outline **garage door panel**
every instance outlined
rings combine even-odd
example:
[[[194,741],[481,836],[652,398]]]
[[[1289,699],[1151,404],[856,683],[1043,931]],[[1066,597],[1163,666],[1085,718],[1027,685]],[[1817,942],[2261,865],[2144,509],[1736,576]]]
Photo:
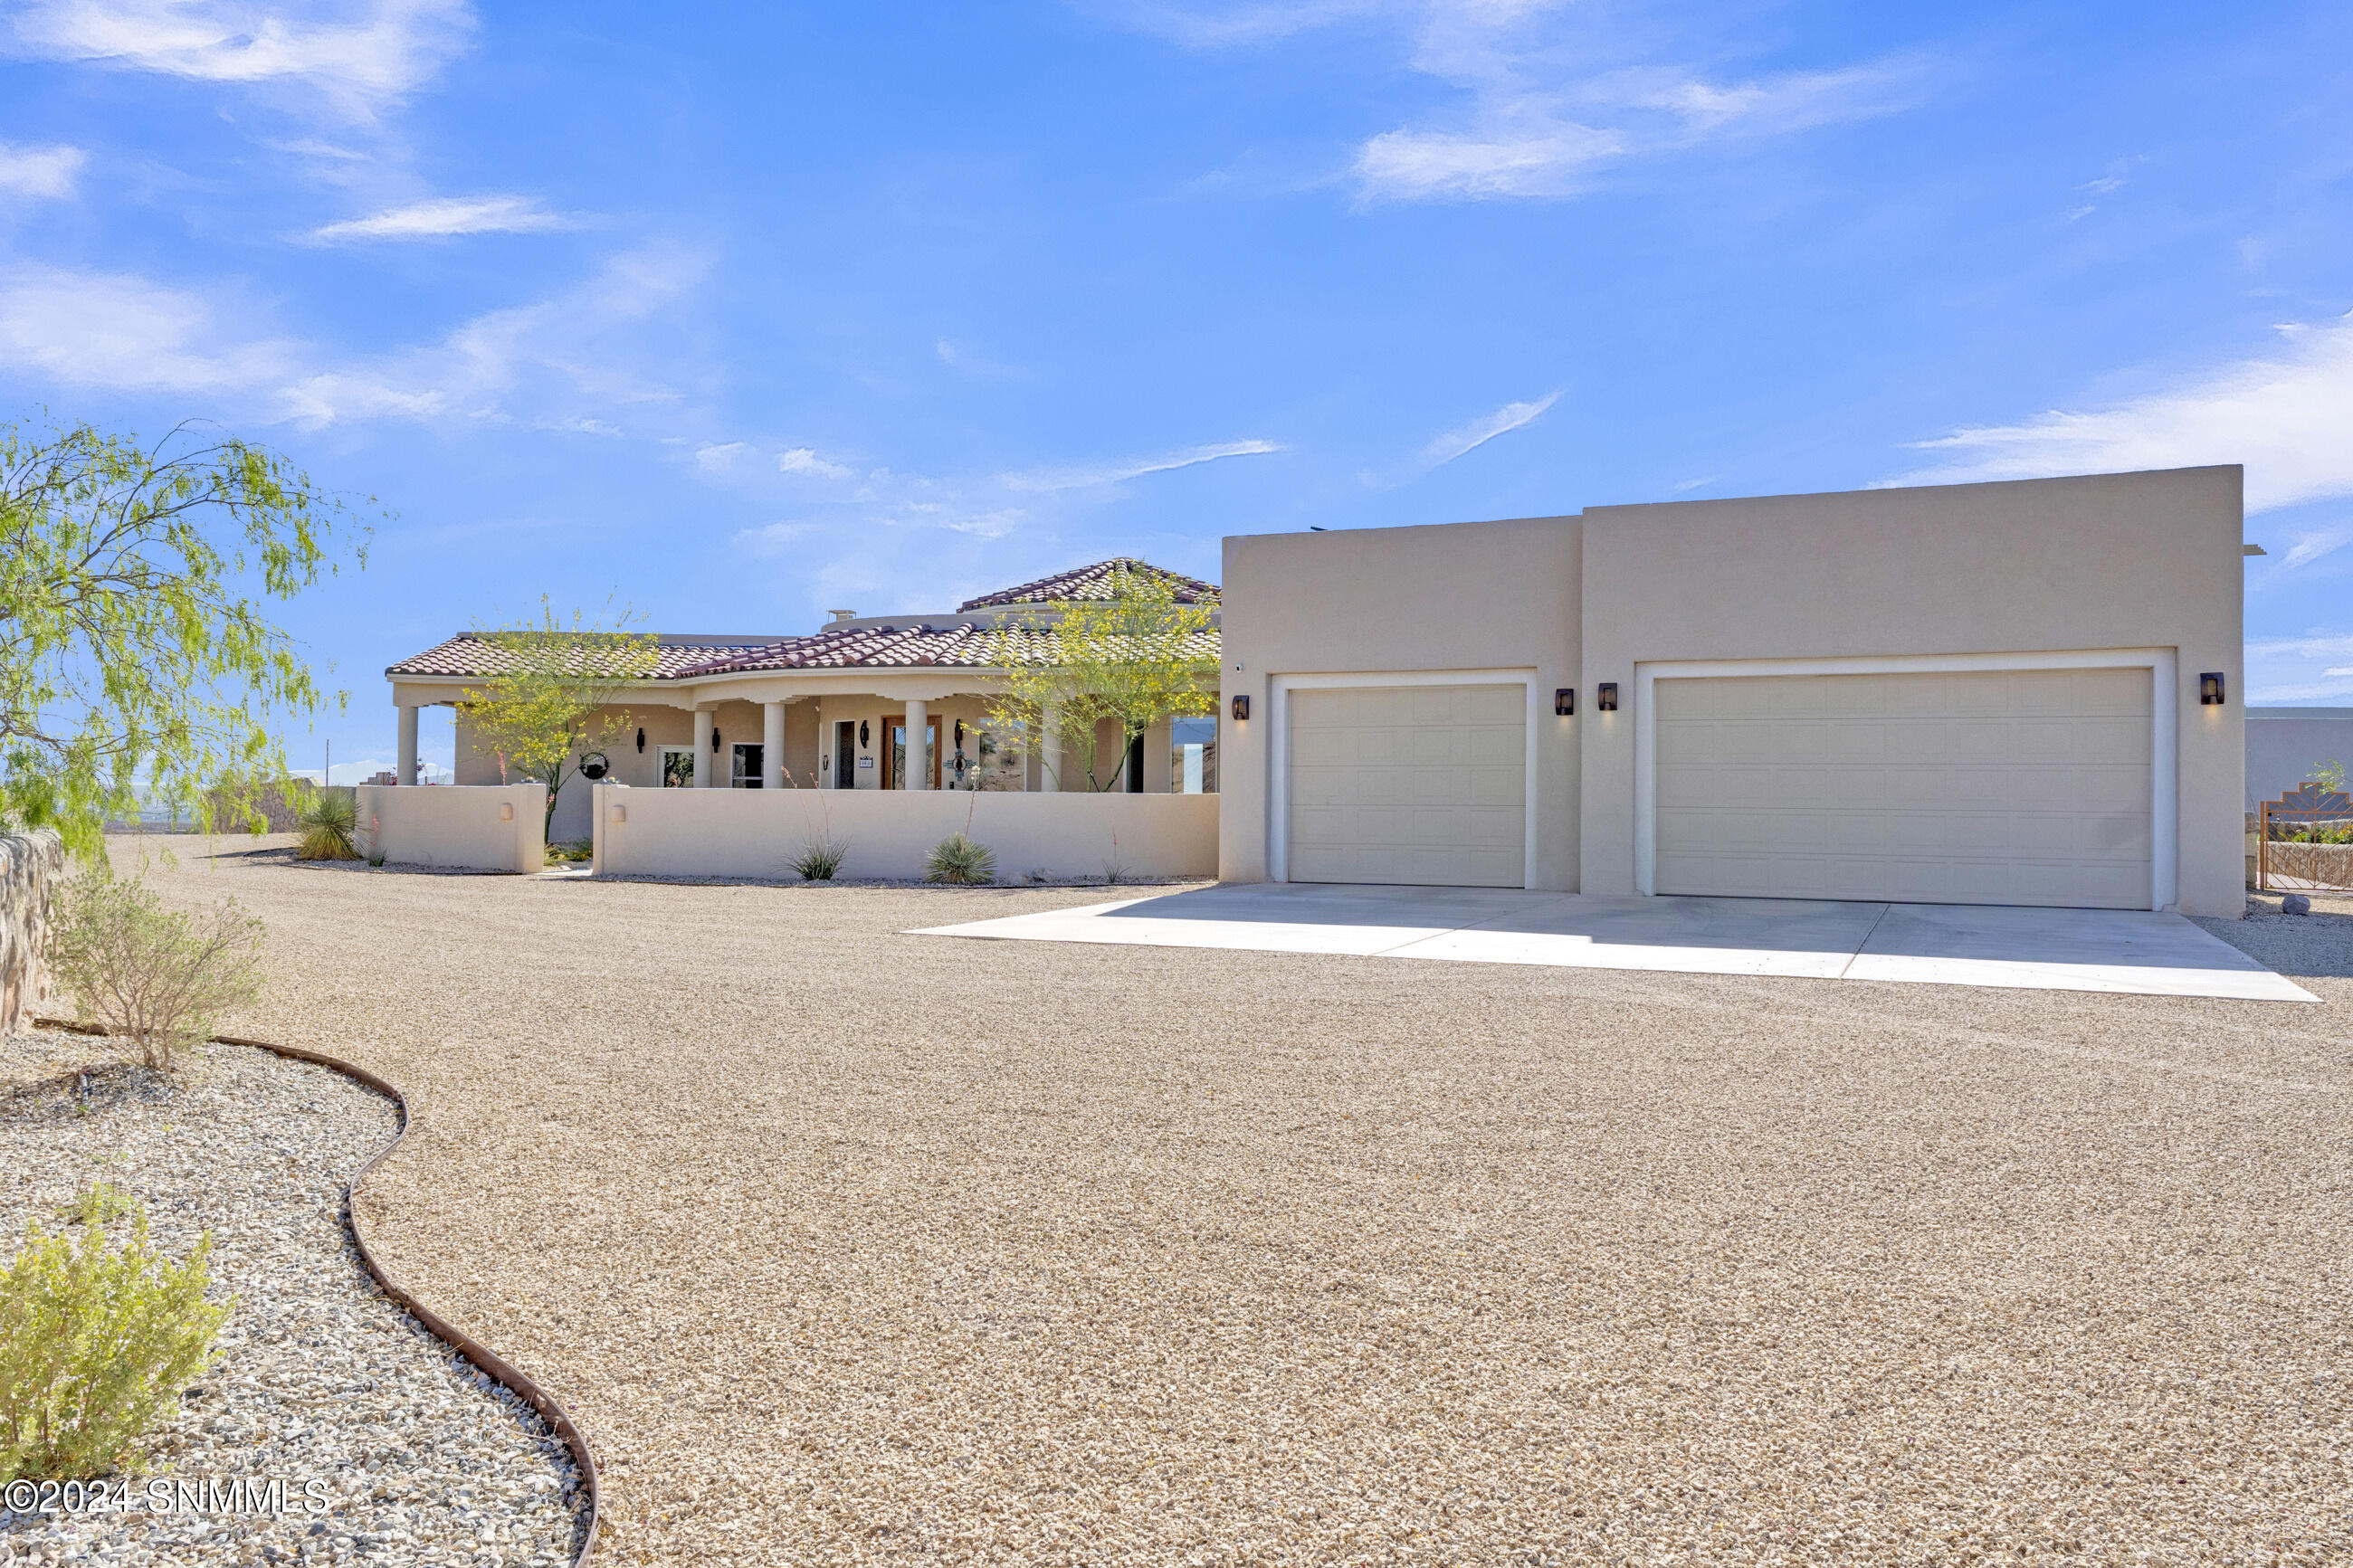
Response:
[[[1662,892],[2148,908],[2149,905],[2151,685],[2147,668],[2117,669],[1661,679],[1654,684],[1654,887]]]
[[[1294,691],[1289,695],[1290,752],[1288,874],[1293,880],[1514,886],[1522,884],[1525,869],[1526,688],[1517,685],[1379,688]]]

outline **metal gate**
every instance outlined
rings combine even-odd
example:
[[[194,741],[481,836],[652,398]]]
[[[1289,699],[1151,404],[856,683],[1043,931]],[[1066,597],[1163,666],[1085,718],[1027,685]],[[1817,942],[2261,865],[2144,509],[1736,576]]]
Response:
[[[2256,888],[2267,891],[2304,891],[2353,889],[2353,798],[2345,791],[2308,781],[2274,802],[2261,803],[2256,812]]]

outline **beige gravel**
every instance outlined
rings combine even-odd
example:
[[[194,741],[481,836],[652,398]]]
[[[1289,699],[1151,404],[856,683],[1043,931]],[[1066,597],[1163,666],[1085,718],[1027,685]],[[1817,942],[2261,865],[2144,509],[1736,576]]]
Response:
[[[207,861],[185,852],[156,879],[176,900],[230,890],[269,921],[275,981],[250,1029],[352,1057],[406,1086],[421,1124],[374,1187],[374,1235],[419,1292],[572,1401],[607,1465],[608,1551],[616,1563],[2310,1563],[2353,1558],[2353,1205],[2347,1184],[2353,908],[2229,931],[2297,975],[2327,1006],[904,937],[902,928],[1090,902],[1085,891],[727,888],[320,872],[266,857]]]

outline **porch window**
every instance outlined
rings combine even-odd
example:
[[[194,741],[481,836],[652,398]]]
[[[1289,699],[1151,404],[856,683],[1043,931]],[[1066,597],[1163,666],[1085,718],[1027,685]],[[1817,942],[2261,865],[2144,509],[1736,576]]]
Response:
[[[1217,742],[1218,718],[1214,716],[1181,717],[1171,721],[1172,773],[1175,793],[1192,795],[1218,793]]]
[[[733,766],[731,787],[740,789],[764,787],[764,744],[737,744],[733,746]]]
[[[661,767],[661,783],[664,787],[691,787],[694,783],[696,759],[693,746],[665,745],[660,749]]]

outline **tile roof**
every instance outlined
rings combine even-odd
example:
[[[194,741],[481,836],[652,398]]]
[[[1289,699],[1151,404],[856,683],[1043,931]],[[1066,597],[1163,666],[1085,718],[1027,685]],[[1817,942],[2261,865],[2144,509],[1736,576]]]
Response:
[[[1051,649],[1050,633],[1015,626],[1000,628],[961,623],[948,626],[848,626],[786,639],[761,649],[723,653],[684,673],[697,677],[757,671],[840,668],[1002,668],[1010,663],[1046,663]],[[1219,655],[1219,633],[1214,628],[1195,634],[1190,650],[1205,663],[1215,663]]]
[[[1219,585],[1164,569],[1133,558],[1121,557],[1085,565],[967,601],[958,605],[959,612],[1058,600],[1101,601],[1111,598],[1115,574],[1124,571],[1163,580],[1173,585],[1176,603],[1188,605],[1217,602],[1221,595]]]
[[[461,634],[417,655],[390,666],[386,676],[464,677],[491,677],[511,671],[515,666],[512,658],[495,645],[470,634]],[[767,645],[749,639],[740,645],[658,642],[653,679],[671,679],[699,665],[735,650],[751,651]]]

